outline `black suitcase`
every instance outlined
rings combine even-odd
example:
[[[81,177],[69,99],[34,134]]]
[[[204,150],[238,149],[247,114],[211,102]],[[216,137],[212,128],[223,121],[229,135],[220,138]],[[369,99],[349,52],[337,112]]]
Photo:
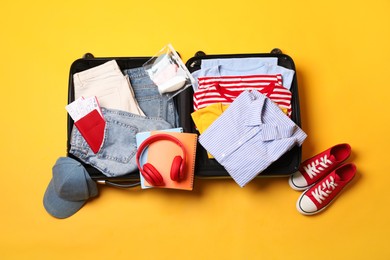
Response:
[[[200,68],[201,59],[211,59],[259,57],[276,57],[278,60],[278,65],[295,71],[294,77],[290,91],[292,92],[292,112],[291,119],[299,126],[301,126],[298,86],[294,61],[291,57],[283,53],[278,49],[274,49],[269,53],[235,54],[207,55],[201,51],[197,52],[194,57],[190,58],[186,63],[187,68],[192,72]],[[102,64],[114,58],[122,70],[140,67],[152,57],[112,57],[96,58],[88,52],[84,57],[73,62],[70,68],[68,91],[68,104],[74,101],[75,97],[73,79],[73,74]],[[295,146],[267,168],[258,176],[286,176],[291,174],[297,170],[301,161],[301,147]],[[197,148],[195,167],[195,177],[206,178],[229,178],[230,176],[223,167],[215,160],[209,159],[204,148],[199,144]],[[179,116],[179,122],[184,132],[197,133],[196,129],[192,120],[191,115],[193,111],[193,89],[190,87],[185,90],[175,97],[175,101]],[[125,188],[139,185],[139,172],[135,171],[119,177],[108,177],[95,168],[81,162],[86,168],[92,179],[100,183],[104,183]],[[67,156],[75,159],[79,161],[76,157],[69,153],[70,147],[70,138],[74,122],[68,114],[67,123]]]

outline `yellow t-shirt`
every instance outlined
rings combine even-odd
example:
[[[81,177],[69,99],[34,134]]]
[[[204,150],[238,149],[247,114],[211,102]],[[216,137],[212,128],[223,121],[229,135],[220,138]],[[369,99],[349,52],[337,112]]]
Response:
[[[230,106],[228,105],[224,105],[221,103],[217,103],[213,104],[193,112],[191,115],[194,122],[200,134],[202,134],[219,116]],[[212,154],[207,153],[209,158],[213,158]]]

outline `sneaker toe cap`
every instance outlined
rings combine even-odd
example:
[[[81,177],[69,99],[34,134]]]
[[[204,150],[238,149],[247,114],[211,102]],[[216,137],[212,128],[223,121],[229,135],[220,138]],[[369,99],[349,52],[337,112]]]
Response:
[[[290,186],[294,189],[299,189],[297,190],[304,189],[308,186],[308,184],[306,180],[302,174],[298,171],[297,170],[290,178],[290,182],[289,180]]]
[[[313,214],[317,212],[318,211],[317,207],[314,203],[308,196],[304,195],[298,200],[297,207],[298,211],[302,213],[303,214]]]

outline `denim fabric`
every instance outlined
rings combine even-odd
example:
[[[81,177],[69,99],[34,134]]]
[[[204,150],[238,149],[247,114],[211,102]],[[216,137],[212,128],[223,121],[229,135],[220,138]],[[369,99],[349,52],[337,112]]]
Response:
[[[68,157],[59,157],[52,169],[52,178],[45,192],[43,201],[44,206],[48,213],[57,218],[66,218],[76,213],[86,203],[88,199],[98,195],[98,189],[96,183],[90,177],[88,173],[81,163]]]
[[[175,104],[171,94],[165,94],[161,95],[158,90],[158,88],[151,79],[143,67],[124,70],[124,74],[128,76],[135,95],[137,101],[139,106],[146,116],[151,117],[158,117],[164,119],[174,127],[178,127],[178,116]]]
[[[98,152],[95,155],[77,128],[73,126],[70,143],[71,147],[69,152],[79,158],[84,162],[93,166],[107,176],[120,176],[135,171],[137,168],[135,157],[137,149],[136,142],[136,134],[140,132],[173,128],[170,124],[161,118],[140,116],[135,114],[129,113],[125,111],[102,108],[102,112],[106,122],[103,144]]]

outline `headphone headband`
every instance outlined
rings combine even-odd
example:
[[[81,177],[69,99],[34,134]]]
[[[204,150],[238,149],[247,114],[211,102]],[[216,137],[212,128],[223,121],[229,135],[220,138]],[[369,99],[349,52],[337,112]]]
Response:
[[[184,146],[182,142],[177,138],[173,136],[168,134],[160,133],[161,134],[156,134],[149,137],[142,142],[137,151],[136,156],[136,162],[138,167],[141,172],[143,171],[142,167],[140,166],[140,162],[139,160],[145,149],[151,144],[157,141],[163,140],[170,141],[176,144],[181,148],[183,156],[183,162],[180,167],[180,171],[183,172],[184,170],[186,159],[186,154]]]

